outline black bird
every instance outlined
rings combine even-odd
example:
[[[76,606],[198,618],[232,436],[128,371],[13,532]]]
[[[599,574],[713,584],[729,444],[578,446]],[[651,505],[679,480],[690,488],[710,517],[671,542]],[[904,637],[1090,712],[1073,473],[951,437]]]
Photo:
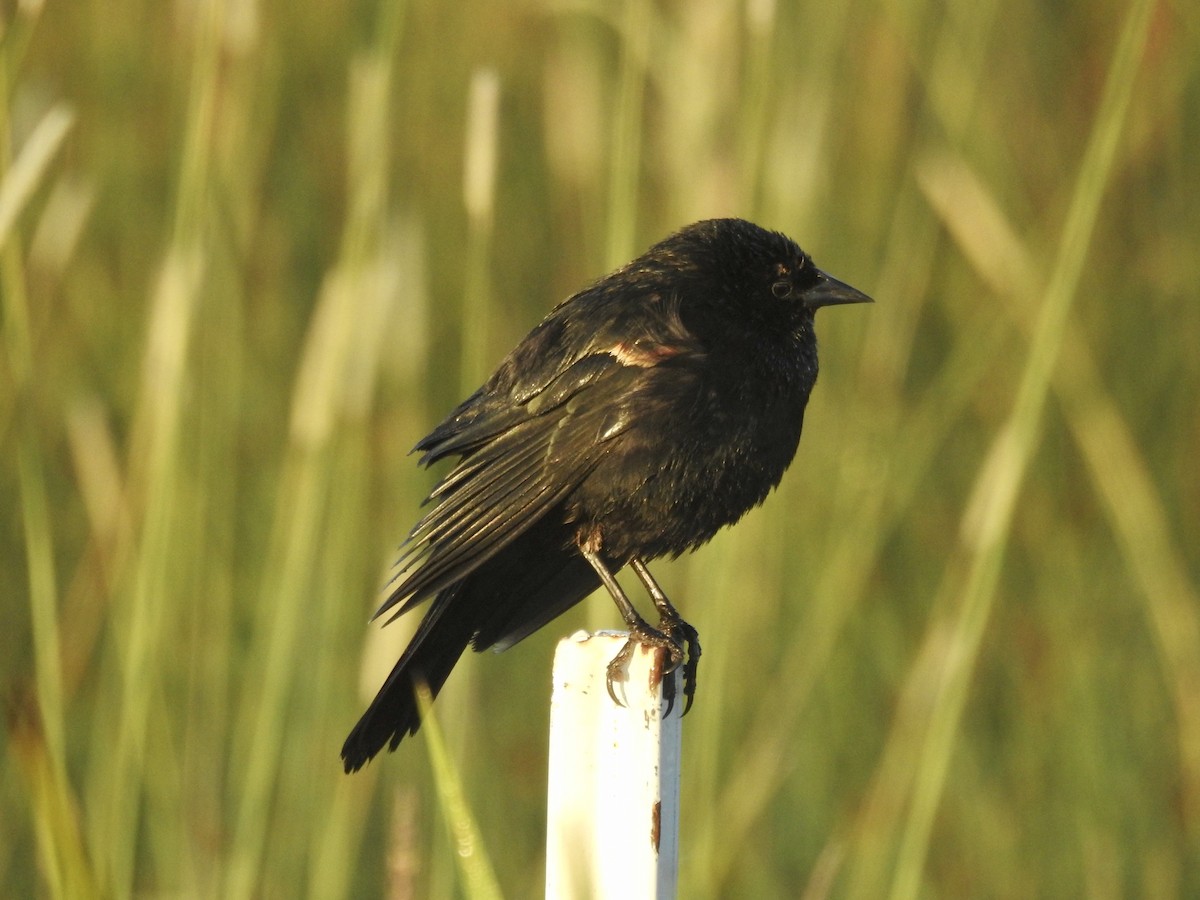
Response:
[[[453,455],[461,459],[427,499],[434,507],[413,527],[397,563],[400,579],[374,617],[399,607],[392,618],[433,599],[411,642],[341,749],[345,770],[352,772],[420,727],[413,686],[423,680],[435,696],[466,648],[506,650],[604,584],[617,604],[632,637],[608,668],[609,692],[637,643],[661,647],[670,655],[669,669],[684,663],[685,696],[690,707],[700,649],[695,630],[681,619],[645,568],[648,561],[693,550],[764,500],[796,453],[807,401],[819,371],[813,313],[823,306],[871,301],[867,295],[823,273],[791,239],[736,218],[693,223],[650,248],[645,254],[558,305],[506,358],[487,382],[416,446],[422,466]],[[661,616],[655,629],[638,614],[613,576],[628,563],[643,582]]]

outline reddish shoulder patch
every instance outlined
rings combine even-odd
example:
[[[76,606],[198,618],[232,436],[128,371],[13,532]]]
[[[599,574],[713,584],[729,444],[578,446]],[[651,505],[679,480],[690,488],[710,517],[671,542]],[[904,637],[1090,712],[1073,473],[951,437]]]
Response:
[[[681,353],[683,349],[671,345],[638,341],[633,343],[621,342],[609,349],[608,353],[625,365],[643,367],[653,367],[663,360],[673,357]]]

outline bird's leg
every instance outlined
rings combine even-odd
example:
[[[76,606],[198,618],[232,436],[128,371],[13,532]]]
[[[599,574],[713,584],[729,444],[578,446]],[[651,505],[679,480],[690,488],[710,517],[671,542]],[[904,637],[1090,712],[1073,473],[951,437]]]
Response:
[[[671,659],[663,674],[671,672],[684,660],[684,650],[676,638],[653,628],[638,613],[591,541],[581,541],[579,547],[581,553],[593,568],[612,597],[619,610],[630,633],[630,638],[609,664],[607,670],[607,690],[614,703],[624,706],[615,693],[613,682],[625,680],[625,669],[636,646],[640,645],[664,649]],[[670,679],[665,683],[673,685],[674,680]]]
[[[702,652],[696,629],[684,620],[670,602],[642,559],[636,556],[631,558],[630,565],[643,584],[660,614],[659,630],[686,647],[686,661],[683,668],[685,706],[683,712],[684,716],[689,711],[694,699],[699,659]],[[664,695],[668,701],[667,715],[671,711],[674,701],[674,680],[670,679],[664,687]]]

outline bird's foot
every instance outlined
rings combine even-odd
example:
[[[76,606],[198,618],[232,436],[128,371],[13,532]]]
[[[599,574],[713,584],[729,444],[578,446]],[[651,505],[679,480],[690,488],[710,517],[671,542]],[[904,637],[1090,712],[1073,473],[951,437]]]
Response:
[[[683,664],[683,689],[685,704],[682,715],[686,715],[693,703],[695,693],[699,659],[702,652],[696,629],[680,617],[673,607],[668,607],[670,612],[664,612],[659,624],[660,631],[671,638],[680,646],[686,649],[686,658]],[[672,677],[665,680],[663,688],[664,698],[667,702],[666,716],[672,711],[676,696],[676,680]]]
[[[626,680],[626,668],[636,646],[644,646],[665,651],[667,660],[661,671],[661,676],[670,676],[682,663],[685,701],[684,714],[690,709],[694,698],[698,662],[701,652],[697,630],[676,614],[663,616],[658,630],[644,624],[631,628],[629,639],[608,665],[606,682],[609,695],[616,705],[625,706],[614,689],[614,682]],[[663,681],[663,695],[667,703],[666,716],[672,711],[676,697],[676,681],[674,677],[665,677]]]
[[[675,637],[653,628],[643,621],[630,626],[630,636],[622,648],[610,662],[607,668],[607,689],[611,699],[619,706],[625,706],[614,689],[614,682],[627,680],[627,667],[634,651],[639,646],[663,650],[668,658],[667,665],[663,667],[661,674],[666,675],[674,671],[686,659],[683,647]],[[670,678],[664,685],[664,694],[668,689],[666,685],[674,686],[674,679]]]

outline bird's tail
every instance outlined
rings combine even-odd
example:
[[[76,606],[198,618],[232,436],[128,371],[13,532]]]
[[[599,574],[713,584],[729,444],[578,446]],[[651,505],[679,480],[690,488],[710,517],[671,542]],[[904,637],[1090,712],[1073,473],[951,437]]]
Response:
[[[347,774],[356,771],[368,762],[387,745],[393,751],[405,736],[415,733],[421,724],[414,690],[422,683],[436,696],[471,640],[473,631],[469,617],[441,614],[453,604],[455,595],[464,587],[460,584],[446,589],[438,594],[409,645],[390,673],[377,695],[344,742],[341,757]]]
[[[564,536],[559,517],[553,516],[536,524],[496,556],[453,585],[438,592],[414,637],[380,690],[343,745],[341,756],[347,773],[358,770],[386,746],[393,751],[403,738],[418,731],[420,720],[414,690],[423,681],[435,697],[469,644],[477,651],[509,648],[575,604],[600,585],[595,573]]]

